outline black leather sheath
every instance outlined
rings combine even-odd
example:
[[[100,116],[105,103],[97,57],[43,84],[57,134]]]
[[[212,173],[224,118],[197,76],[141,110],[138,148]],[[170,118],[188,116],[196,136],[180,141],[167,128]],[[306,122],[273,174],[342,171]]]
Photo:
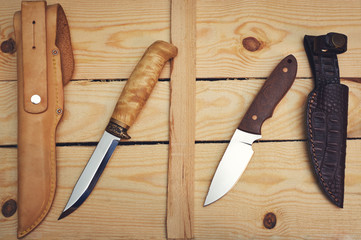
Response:
[[[304,38],[304,45],[314,77],[315,87],[309,95],[306,115],[308,148],[313,168],[319,184],[326,195],[335,205],[341,208],[343,207],[346,145],[347,131],[348,95],[348,87],[340,83],[337,55],[347,50],[347,38],[345,35],[336,33],[328,33],[327,35],[315,36],[310,36],[306,35]]]

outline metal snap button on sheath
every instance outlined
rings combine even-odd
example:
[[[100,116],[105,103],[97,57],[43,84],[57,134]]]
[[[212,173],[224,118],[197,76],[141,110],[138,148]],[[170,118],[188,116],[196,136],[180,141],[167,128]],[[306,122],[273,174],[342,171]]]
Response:
[[[36,95],[32,95],[31,100],[32,103],[35,104],[39,104],[41,101],[41,97],[40,96],[35,94]]]

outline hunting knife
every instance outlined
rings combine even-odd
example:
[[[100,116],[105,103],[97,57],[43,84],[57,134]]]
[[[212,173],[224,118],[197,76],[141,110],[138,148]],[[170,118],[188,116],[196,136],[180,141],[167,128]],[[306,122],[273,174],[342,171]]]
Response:
[[[127,131],[134,122],[137,116],[146,102],[154,87],[157,82],[161,71],[166,62],[177,55],[177,48],[172,44],[162,41],[156,41],[148,48],[132,73],[123,89],[111,118],[102,137],[78,180],[68,201],[63,211],[58,220],[67,216],[77,209],[87,198],[95,186],[113,152],[121,139],[131,139]]]
[[[252,145],[253,142],[261,138],[261,127],[264,121],[272,116],[274,110],[278,104],[290,88],[295,80],[297,69],[297,60],[293,55],[289,55],[280,62],[266,81],[247,111],[238,127],[234,133],[226,150],[218,166],[211,183],[204,205],[204,207],[216,201],[225,195],[237,182],[246,168],[253,154]]]

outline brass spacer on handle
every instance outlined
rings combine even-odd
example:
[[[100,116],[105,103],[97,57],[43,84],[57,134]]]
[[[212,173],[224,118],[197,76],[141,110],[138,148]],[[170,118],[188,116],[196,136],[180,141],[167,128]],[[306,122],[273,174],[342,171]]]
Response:
[[[120,138],[121,139],[129,139],[131,138],[127,133],[128,128],[129,130],[129,126],[113,118],[111,118],[106,128],[106,131],[111,134]]]

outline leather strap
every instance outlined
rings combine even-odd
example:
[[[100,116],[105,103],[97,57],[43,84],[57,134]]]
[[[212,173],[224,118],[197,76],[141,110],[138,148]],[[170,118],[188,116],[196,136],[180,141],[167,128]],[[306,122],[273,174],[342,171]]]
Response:
[[[348,87],[340,83],[339,71],[337,55],[346,51],[347,47],[347,38],[345,35],[336,33],[328,33],[327,35],[315,36],[305,36],[304,40],[304,44],[314,78],[315,86],[313,90],[308,96],[307,117],[307,138],[309,151],[311,160],[316,177],[321,188],[329,199],[338,207],[343,207],[344,191],[345,160],[346,150],[348,99]]]
[[[22,46],[23,52],[22,59],[23,63],[24,80],[23,84],[24,90],[24,110],[30,113],[39,113],[44,112],[47,108],[47,75],[46,34],[46,2],[42,2],[22,2],[21,15],[22,36],[23,36]]]
[[[342,34],[334,33],[328,33],[327,35],[315,36],[309,36],[307,34],[304,38],[304,45],[309,61],[314,78],[315,82],[315,89],[318,89],[328,84],[335,83],[333,84],[340,83],[338,62],[337,55],[346,51],[347,49],[347,36]]]

